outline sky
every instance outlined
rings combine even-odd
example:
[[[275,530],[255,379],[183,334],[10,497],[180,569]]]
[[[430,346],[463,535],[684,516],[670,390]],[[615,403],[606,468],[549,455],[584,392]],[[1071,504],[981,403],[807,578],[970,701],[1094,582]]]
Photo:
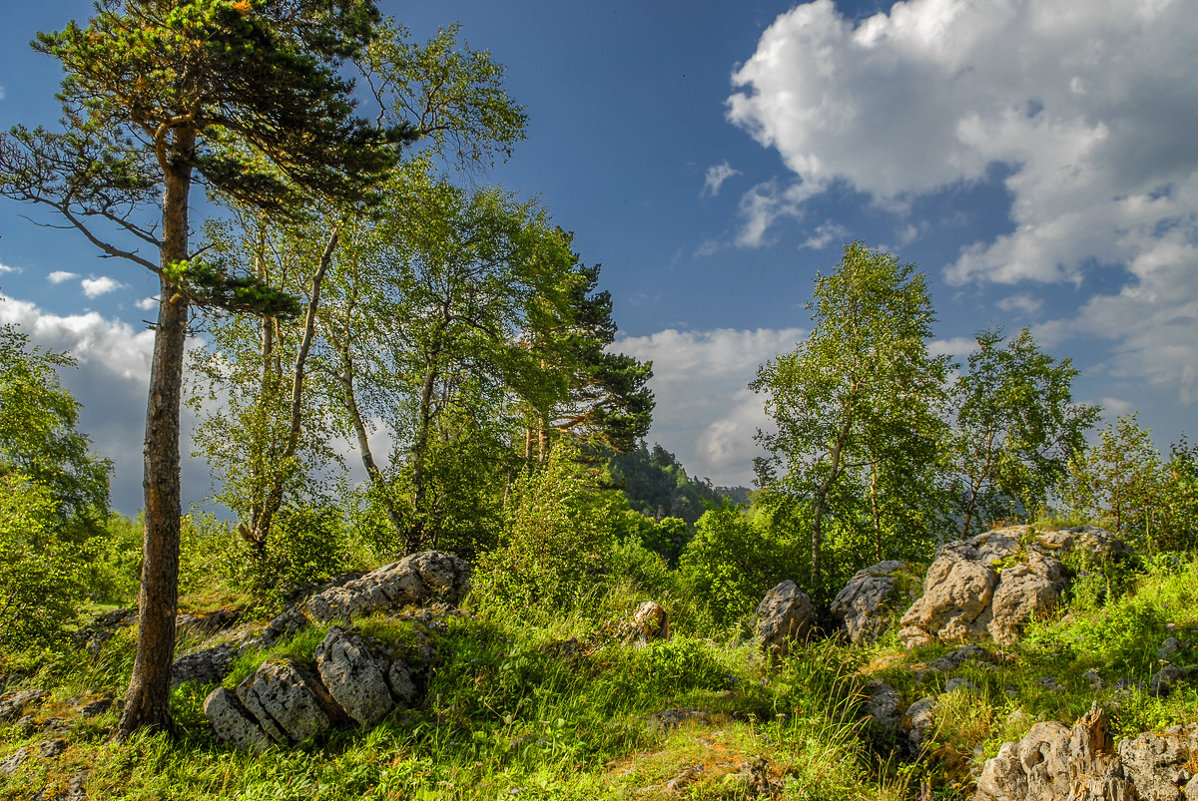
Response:
[[[423,40],[456,21],[466,42],[507,66],[506,87],[530,116],[527,136],[508,161],[472,178],[538,199],[574,240],[584,262],[602,264],[601,287],[613,293],[619,350],[653,362],[657,412],[648,438],[675,453],[691,474],[725,485],[749,484],[763,401],[746,388],[760,363],[794,348],[811,327],[807,309],[816,271],[831,272],[849,240],[888,250],[927,273],[938,320],[933,350],[965,359],[976,330],[1000,324],[1012,332],[1027,325],[1046,352],[1074,361],[1074,399],[1102,405],[1109,420],[1135,410],[1162,450],[1184,434],[1198,435],[1198,116],[1198,5],[1192,0],[933,0],[788,3],[715,0],[566,3],[543,0],[450,0],[412,5],[386,0],[379,5]],[[80,365],[62,377],[84,406],[80,423],[100,452],[114,460],[113,503],[127,513],[140,508],[141,446],[156,281],[140,266],[103,259],[76,233],[43,226],[56,221],[37,210],[0,200],[0,319],[29,333],[36,343],[73,353]],[[87,0],[0,1],[0,127],[56,123],[57,63],[27,47],[36,32],[87,18]],[[185,500],[199,502],[211,489],[206,465],[196,457],[184,465]]]

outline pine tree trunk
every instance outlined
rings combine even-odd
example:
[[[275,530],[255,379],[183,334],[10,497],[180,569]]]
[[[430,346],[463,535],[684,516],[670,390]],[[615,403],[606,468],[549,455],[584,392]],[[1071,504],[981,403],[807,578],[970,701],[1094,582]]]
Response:
[[[159,311],[150,375],[144,451],[144,474],[145,522],[136,656],[116,737],[123,738],[140,727],[166,731],[172,728],[169,705],[178,595],[181,503],[180,470],[180,413],[184,359],[188,319],[188,302],[165,273],[161,278]],[[175,132],[164,196],[162,263],[164,269],[188,257],[188,199],[192,171],[180,154],[189,154],[194,145],[194,132],[183,130]]]

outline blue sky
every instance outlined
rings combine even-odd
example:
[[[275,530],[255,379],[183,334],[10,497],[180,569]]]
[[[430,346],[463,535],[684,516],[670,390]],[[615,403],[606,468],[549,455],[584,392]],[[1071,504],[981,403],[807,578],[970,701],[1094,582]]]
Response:
[[[834,268],[844,242],[858,238],[917,263],[928,273],[939,318],[936,348],[963,357],[974,330],[991,325],[1030,326],[1045,349],[1080,368],[1075,397],[1104,405],[1112,417],[1136,408],[1162,448],[1185,432],[1196,435],[1193,400],[1198,397],[1198,181],[1198,17],[1190,0],[912,0],[906,3],[761,2],[599,3],[452,1],[411,5],[382,0],[382,7],[424,40],[441,25],[460,21],[464,39],[508,66],[507,87],[529,114],[528,136],[509,161],[474,179],[540,198],[588,262],[603,264],[603,286],[613,293],[623,350],[654,360],[659,410],[650,437],[676,453],[693,473],[724,483],[748,483],[761,404],[745,387],[758,365],[804,336],[813,274]],[[82,420],[98,448],[117,462],[113,501],[128,512],[140,504],[140,441],[149,336],[143,321],[156,284],[140,267],[102,259],[72,232],[35,227],[21,215],[52,223],[37,211],[0,201],[0,320],[18,323],[44,344],[73,350],[81,365],[66,381],[86,406]],[[26,46],[35,33],[87,16],[92,4],[78,0],[41,0],[0,9],[0,125],[54,123],[57,65]],[[187,498],[198,501],[207,490],[206,467],[195,460],[184,469]]]

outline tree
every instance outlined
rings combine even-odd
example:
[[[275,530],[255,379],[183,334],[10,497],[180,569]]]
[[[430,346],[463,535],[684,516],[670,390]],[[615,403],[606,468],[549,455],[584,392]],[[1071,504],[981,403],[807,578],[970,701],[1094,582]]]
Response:
[[[0,192],[9,197],[50,207],[108,256],[126,258],[159,276],[160,300],[151,369],[145,443],[145,529],[137,653],[117,737],[143,726],[169,728],[169,693],[177,595],[180,522],[179,423],[184,348],[191,306],[275,314],[297,311],[294,302],[251,276],[235,276],[190,250],[189,192],[197,180],[250,206],[286,213],[309,193],[355,200],[396,161],[395,145],[408,137],[407,129],[382,129],[354,116],[350,82],[337,75],[339,64],[361,52],[371,39],[380,15],[370,0],[103,0],[86,28],[70,22],[61,33],[40,34],[34,48],[59,59],[66,73],[61,89],[64,133],[15,127],[0,140]],[[145,245],[157,250],[157,260],[138,252]]]
[[[1011,339],[1005,339],[1000,328],[977,333],[978,348],[968,358],[968,368],[952,388],[952,414],[955,425],[950,448],[952,495],[959,499],[960,534],[963,539],[981,523],[1029,512],[1046,503],[1049,493],[1066,475],[1070,457],[1084,449],[1084,435],[1100,415],[1098,407],[1072,403],[1071,383],[1077,372],[1069,359],[1057,361],[1040,350],[1027,328]]]
[[[81,554],[94,556],[108,510],[108,480],[111,464],[92,455],[86,437],[76,430],[78,403],[60,384],[55,369],[74,364],[66,356],[29,347],[28,338],[7,326],[0,326],[0,648],[20,643],[50,644],[61,638],[64,626],[73,621],[89,589],[86,579],[87,559],[80,559]]]
[[[1147,430],[1138,425],[1137,413],[1119,417],[1098,433],[1098,441],[1093,447],[1073,453],[1069,461],[1068,502],[1074,512],[1093,517],[1107,517],[1113,530],[1145,548],[1155,544],[1155,531],[1168,517],[1167,473]]]
[[[776,425],[776,431],[759,431],[757,437],[784,470],[763,491],[796,498],[807,508],[802,517],[810,520],[811,590],[824,595],[821,548],[832,518],[851,531],[869,534],[878,553],[902,547],[901,536],[926,536],[926,531],[905,530],[893,509],[924,506],[936,495],[924,466],[935,463],[942,429],[937,415],[948,365],[946,357],[930,357],[926,345],[934,318],[924,276],[892,255],[870,249],[860,242],[847,245],[835,273],[817,276],[811,310],[814,329],[792,353],[781,355],[761,367],[751,388],[765,396],[765,409]]]

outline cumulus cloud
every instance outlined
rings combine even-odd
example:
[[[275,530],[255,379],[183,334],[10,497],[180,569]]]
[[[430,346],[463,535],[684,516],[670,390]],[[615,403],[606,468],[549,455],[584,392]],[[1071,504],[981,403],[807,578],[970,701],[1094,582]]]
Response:
[[[857,23],[843,16],[830,0],[817,0],[783,13],[762,35],[755,54],[735,72],[726,115],[763,145],[775,149],[796,177],[794,185],[744,197],[741,245],[762,245],[769,226],[781,216],[800,216],[805,200],[842,183],[885,206],[905,207],[915,198],[1001,174],[1010,199],[1010,232],[965,246],[945,273],[951,283],[1085,282],[1096,270],[1127,277],[1118,292],[1092,298],[1077,319],[1062,322],[1061,331],[1113,337],[1121,356],[1117,367],[1179,389],[1183,400],[1198,398],[1195,302],[1193,250],[1198,234],[1198,73],[1188,68],[1198,37],[1198,16],[1185,0],[1079,0],[980,2],[961,0],[909,0]]]
[[[78,368],[61,370],[62,382],[83,405],[80,414],[80,428],[89,436],[96,452],[114,461],[111,495],[113,505],[125,513],[133,513],[142,507],[142,449],[149,370],[154,336],[152,331],[135,329],[123,322],[105,318],[94,312],[63,316],[48,313],[31,303],[0,295],[0,323],[12,325],[28,335],[34,344],[58,351],[67,351],[77,360]],[[185,459],[183,465],[184,504],[203,499],[209,483],[206,467],[196,459]],[[194,425],[194,419],[189,410],[183,409],[184,453]]]
[[[53,271],[46,276],[47,280],[52,284],[56,285],[61,283],[79,277],[76,273],[65,271]]]
[[[724,182],[733,176],[740,174],[740,171],[733,168],[725,161],[720,164],[709,167],[706,172],[705,180],[705,184],[701,194],[704,195],[717,196]]]
[[[1006,297],[999,300],[997,304],[998,308],[1004,311],[1012,312],[1014,311],[1021,312],[1026,315],[1035,315],[1043,308],[1043,300],[1026,293]]]
[[[801,247],[805,248],[821,250],[836,242],[843,242],[849,235],[848,229],[839,224],[830,221],[818,226],[813,234],[805,241]]]
[[[157,308],[159,301],[158,297],[146,297],[136,302],[136,307],[141,310],[148,311]]]
[[[760,364],[778,354],[791,351],[806,333],[802,328],[779,329],[686,331],[669,329],[644,337],[621,337],[611,349],[654,362],[652,384],[657,403],[651,437],[676,454],[692,475],[710,478],[719,485],[747,484],[752,478],[752,458],[760,453],[752,438],[757,429],[768,424],[760,398],[746,388]]]
[[[20,272],[19,268],[16,268],[0,263],[0,274],[16,273]]]
[[[81,284],[85,295],[90,298],[97,297],[112,292],[126,286],[105,275],[98,278],[92,278],[82,279]]]

